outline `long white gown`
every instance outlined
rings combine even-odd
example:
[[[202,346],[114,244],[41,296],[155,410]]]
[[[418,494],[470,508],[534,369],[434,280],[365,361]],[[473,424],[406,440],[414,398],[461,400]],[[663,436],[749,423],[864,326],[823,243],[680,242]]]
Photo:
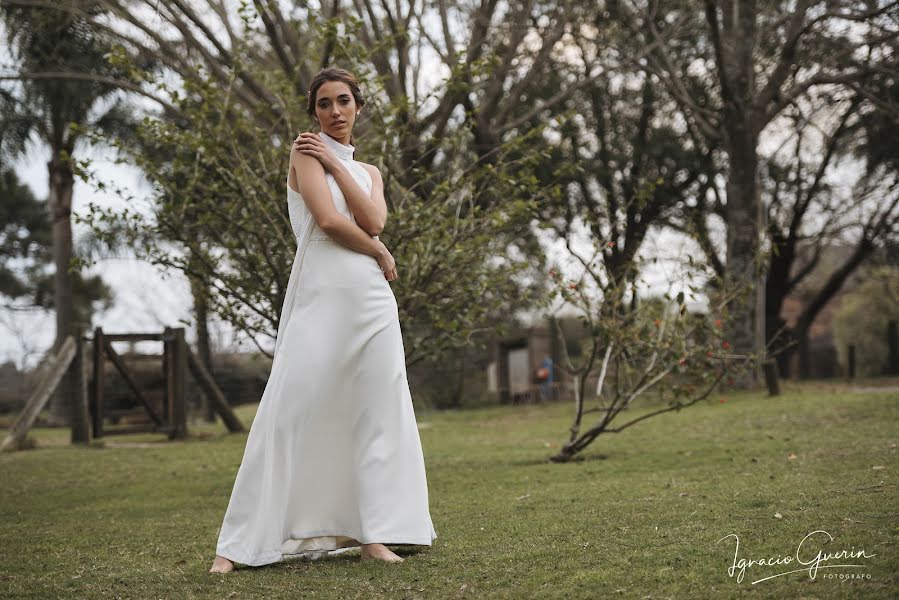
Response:
[[[437,536],[430,517],[425,465],[406,373],[404,350],[395,297],[376,260],[333,241],[317,226],[300,194],[286,187],[291,224],[299,242],[280,319],[271,372],[250,431],[218,538],[216,553],[237,563],[257,566],[300,555],[321,559],[327,552],[368,543],[430,545]],[[354,146],[344,145],[323,132],[318,135],[347,167],[362,188],[371,192],[371,175],[353,158]],[[326,176],[336,210],[353,219],[344,196],[330,172]]]

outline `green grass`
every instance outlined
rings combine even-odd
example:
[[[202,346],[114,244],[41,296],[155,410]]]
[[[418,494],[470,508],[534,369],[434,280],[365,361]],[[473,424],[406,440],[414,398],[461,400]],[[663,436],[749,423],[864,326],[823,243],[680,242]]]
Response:
[[[208,574],[217,534],[247,438],[206,426],[208,438],[170,444],[157,435],[109,437],[105,447],[71,448],[66,430],[36,430],[37,449],[0,456],[0,598],[666,598],[896,598],[899,581],[896,461],[899,438],[899,393],[888,391],[857,393],[821,386],[795,389],[774,400],[760,395],[732,394],[675,414],[668,414],[596,442],[579,462],[561,465],[545,461],[568,429],[571,406],[498,407],[455,413],[418,413],[428,472],[432,516],[438,537],[431,549],[395,549],[406,557],[404,564],[359,563],[356,551],[318,561],[291,560],[259,568],[242,567],[227,576]],[[717,541],[732,532],[740,536],[742,557],[756,559],[793,554],[802,537],[815,530],[826,530],[836,539],[825,550],[860,549],[875,555],[860,569],[822,569],[814,580],[800,572],[753,585],[749,582],[790,568],[753,566],[741,584],[727,574],[734,543]],[[861,580],[824,579],[826,573],[871,575]],[[241,413],[248,424],[255,407],[247,407]]]

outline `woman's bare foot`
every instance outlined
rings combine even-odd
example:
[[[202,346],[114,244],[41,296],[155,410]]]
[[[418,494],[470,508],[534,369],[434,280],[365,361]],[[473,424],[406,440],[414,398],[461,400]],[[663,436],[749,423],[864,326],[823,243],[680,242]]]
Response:
[[[216,555],[211,570],[210,568],[210,573],[226,573],[230,572],[234,570],[234,563],[228,559],[223,557],[219,555]]]
[[[373,543],[371,544],[363,544],[361,552],[361,560],[365,561],[366,560],[374,559],[392,563],[400,563],[405,560],[394,553],[381,543]]]

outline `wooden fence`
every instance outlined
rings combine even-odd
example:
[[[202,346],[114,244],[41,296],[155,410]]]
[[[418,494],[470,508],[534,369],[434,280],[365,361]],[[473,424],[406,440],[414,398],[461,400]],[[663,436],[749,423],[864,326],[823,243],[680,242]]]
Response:
[[[87,444],[92,437],[99,438],[105,435],[142,432],[165,432],[170,439],[184,439],[188,436],[186,391],[187,376],[190,372],[230,432],[246,431],[210,374],[186,344],[184,328],[167,328],[161,333],[136,333],[108,334],[98,327],[93,334],[90,386],[86,372],[83,330],[76,326],[58,349],[49,353],[38,367],[39,382],[0,447],[3,452],[24,448],[26,438],[37,417],[57,388],[71,390],[72,406],[71,421],[72,443]],[[151,403],[123,358],[113,348],[112,343],[118,341],[159,341],[163,342],[162,367],[165,383],[164,399],[160,410]],[[106,430],[105,421],[111,412],[106,409],[104,398],[104,387],[107,360],[117,370],[150,419],[150,424]]]

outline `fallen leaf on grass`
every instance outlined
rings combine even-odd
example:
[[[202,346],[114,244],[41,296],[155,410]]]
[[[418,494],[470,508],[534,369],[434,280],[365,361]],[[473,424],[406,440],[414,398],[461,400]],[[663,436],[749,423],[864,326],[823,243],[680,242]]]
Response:
[[[875,465],[877,466],[872,466],[872,469],[875,470],[882,470],[886,468],[885,466],[881,465]]]
[[[783,515],[781,513],[777,512],[774,515],[774,517],[778,519],[782,519],[783,517]]]
[[[522,500],[529,497],[530,495],[529,493],[518,497],[516,497],[516,500]]]
[[[797,457],[798,456],[794,453],[790,453],[787,457],[788,460],[795,460]]]

